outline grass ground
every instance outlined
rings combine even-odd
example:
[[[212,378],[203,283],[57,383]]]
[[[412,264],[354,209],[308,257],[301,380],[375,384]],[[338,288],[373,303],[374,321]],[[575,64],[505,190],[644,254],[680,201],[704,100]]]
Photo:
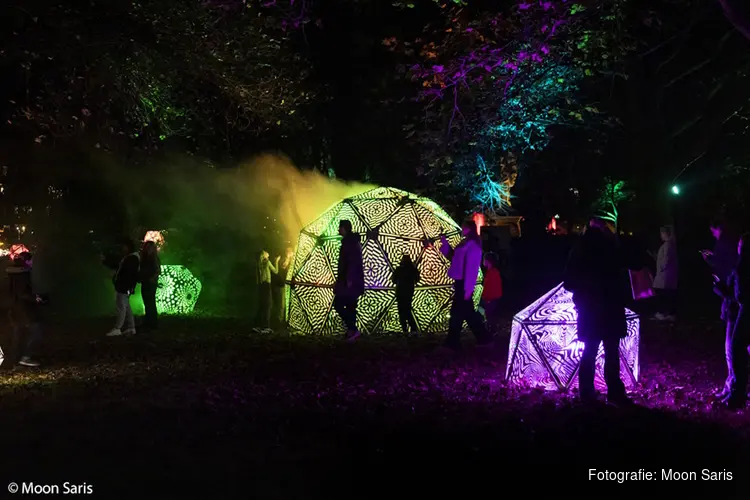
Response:
[[[510,389],[503,382],[507,346],[504,340],[495,351],[467,350],[451,359],[433,354],[440,339],[368,338],[351,345],[328,338],[257,336],[241,321],[193,318],[164,318],[159,334],[129,338],[104,338],[109,321],[52,326],[45,341],[42,369],[23,369],[5,364],[0,372],[0,427],[3,437],[4,466],[0,473],[9,481],[43,484],[88,483],[98,498],[170,498],[175,495],[214,498],[371,498],[418,493],[422,497],[469,495],[533,497],[559,490],[580,496],[617,497],[638,493],[713,493],[723,498],[746,498],[748,482],[750,413],[729,413],[712,408],[710,395],[724,376],[721,330],[715,322],[667,326],[645,323],[642,329],[642,388],[633,396],[640,406],[632,410],[581,407],[567,395]],[[588,481],[589,469],[656,472],[660,480],[625,483]],[[698,481],[661,482],[661,469],[698,472]],[[734,481],[700,481],[701,469],[732,472]]]

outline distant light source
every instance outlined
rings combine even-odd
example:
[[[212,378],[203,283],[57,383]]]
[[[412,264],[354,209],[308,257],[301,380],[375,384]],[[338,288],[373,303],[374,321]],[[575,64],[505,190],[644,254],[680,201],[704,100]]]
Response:
[[[680,190],[679,186],[675,185],[674,184],[671,188],[671,192],[675,195],[679,195],[680,194]]]

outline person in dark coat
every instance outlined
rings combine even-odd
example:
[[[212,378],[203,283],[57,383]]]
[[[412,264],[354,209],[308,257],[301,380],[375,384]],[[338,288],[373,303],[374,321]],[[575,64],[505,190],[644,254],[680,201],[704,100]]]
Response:
[[[134,335],[136,333],[134,317],[132,311],[130,303],[130,296],[134,294],[139,278],[140,255],[131,239],[125,239],[122,244],[121,251],[121,259],[116,267],[116,272],[112,280],[116,294],[116,320],[113,328],[106,336]]]
[[[716,395],[724,405],[733,410],[744,408],[747,400],[748,368],[748,346],[750,342],[750,257],[743,251],[748,235],[744,235],[739,241],[737,251],[739,258],[737,264],[724,282],[720,281],[716,275],[714,290],[723,300],[721,318],[726,324],[726,331],[725,350],[728,374],[723,390]]]
[[[712,267],[712,272],[718,279],[720,283],[725,283],[730,274],[733,270],[737,261],[737,249],[738,239],[728,226],[723,223],[713,222],[710,226],[710,230],[712,235],[716,240],[713,250],[703,250],[701,253],[704,259]]]
[[[34,359],[35,349],[41,337],[41,328],[38,309],[42,303],[41,298],[32,291],[32,268],[33,262],[32,255],[28,252],[22,252],[6,270],[9,278],[10,292],[10,301],[9,318],[13,333],[14,345],[20,353],[19,365],[35,368],[41,364]]]
[[[564,287],[572,293],[577,312],[577,336],[585,345],[579,369],[579,390],[582,401],[589,402],[596,400],[596,392],[594,384],[596,358],[600,343],[604,345],[604,375],[607,386],[607,400],[615,405],[629,402],[620,374],[619,341],[627,335],[624,284],[625,260],[618,244],[614,225],[601,218],[593,218],[577,245],[572,250],[565,273]]]
[[[144,316],[143,327],[149,330],[153,331],[157,330],[158,324],[157,318],[158,314],[156,303],[156,294],[161,266],[156,243],[153,241],[146,241],[142,246],[140,258],[139,280],[141,284],[141,294],[144,305]]]
[[[351,221],[342,219],[339,224],[339,233],[342,237],[342,241],[339,256],[337,277],[334,287],[334,308],[341,317],[347,329],[346,340],[355,340],[361,335],[356,326],[356,310],[358,299],[364,292],[364,274],[362,252],[359,236],[353,232]]]
[[[396,298],[400,323],[404,334],[408,334],[411,328],[411,335],[416,335],[419,333],[417,324],[415,320],[412,308],[413,298],[416,284],[419,280],[420,276],[418,270],[408,254],[404,254],[399,266],[395,269],[392,275],[392,279],[396,287]]]

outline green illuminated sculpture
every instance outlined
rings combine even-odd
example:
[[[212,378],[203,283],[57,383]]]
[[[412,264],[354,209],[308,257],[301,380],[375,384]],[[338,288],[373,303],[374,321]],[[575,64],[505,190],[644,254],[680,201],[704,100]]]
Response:
[[[156,303],[159,314],[187,314],[193,311],[196,304],[202,288],[202,284],[188,269],[181,265],[162,265],[156,292]]]
[[[293,265],[286,287],[286,316],[291,330],[298,333],[327,335],[345,332],[345,328],[339,316],[333,309],[333,286],[335,282],[341,238],[338,234],[339,220],[349,219],[361,239],[365,279],[365,291],[358,304],[357,321],[361,332],[401,332],[392,273],[404,254],[409,254],[419,271],[421,280],[417,283],[413,304],[414,315],[421,332],[438,332],[447,330],[448,316],[452,300],[453,280],[446,275],[450,262],[439,251],[441,234],[445,234],[453,248],[461,241],[461,229],[452,218],[433,201],[398,189],[382,187],[340,201],[300,232]],[[480,273],[474,295],[475,304],[480,299],[482,287]]]

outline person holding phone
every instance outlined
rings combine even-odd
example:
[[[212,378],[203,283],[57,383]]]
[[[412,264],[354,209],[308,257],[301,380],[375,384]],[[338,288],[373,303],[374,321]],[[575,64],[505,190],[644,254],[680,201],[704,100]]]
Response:
[[[722,305],[721,318],[726,324],[725,352],[727,365],[727,377],[723,389],[715,395],[723,405],[732,410],[744,408],[747,400],[748,368],[748,345],[750,345],[750,258],[743,251],[748,235],[744,235],[739,241],[737,247],[737,264],[730,272],[728,277],[723,282],[718,274],[714,274],[714,292],[722,298]]]

